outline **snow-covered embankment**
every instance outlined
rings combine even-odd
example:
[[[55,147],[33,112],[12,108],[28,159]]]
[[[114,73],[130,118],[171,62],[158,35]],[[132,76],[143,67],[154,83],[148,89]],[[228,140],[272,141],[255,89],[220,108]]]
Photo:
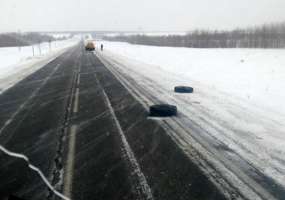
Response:
[[[285,187],[285,108],[284,104],[285,96],[283,90],[285,86],[285,49],[201,49],[143,46],[117,42],[103,42],[105,51],[99,55],[110,61],[115,68],[134,80],[144,88],[162,101],[177,105],[179,110],[183,117],[177,117],[186,126],[194,123],[201,128],[198,133],[192,132],[207,140],[209,147],[218,149],[220,155],[225,157],[242,172],[249,175],[255,180],[254,175],[250,175],[249,169],[253,168]],[[173,87],[177,85],[188,85],[194,87],[194,94],[188,95],[181,95],[173,93]],[[224,146],[227,151],[222,152],[220,146]]]
[[[79,38],[73,38],[67,40],[52,42],[51,46],[47,43],[42,43],[39,49],[39,45],[34,45],[34,57],[33,54],[33,50],[32,46],[21,47],[20,50],[18,47],[14,47],[0,48],[0,93],[1,93],[18,82],[45,65],[79,42]]]

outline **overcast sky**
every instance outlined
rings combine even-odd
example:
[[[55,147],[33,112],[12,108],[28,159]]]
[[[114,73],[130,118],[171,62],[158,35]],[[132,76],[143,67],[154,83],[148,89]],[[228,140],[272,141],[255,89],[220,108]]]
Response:
[[[226,29],[231,29],[237,27],[245,27],[264,23],[285,21],[285,0],[0,0],[0,32],[13,31],[52,31],[75,30],[91,30],[142,31],[185,31],[197,28]]]

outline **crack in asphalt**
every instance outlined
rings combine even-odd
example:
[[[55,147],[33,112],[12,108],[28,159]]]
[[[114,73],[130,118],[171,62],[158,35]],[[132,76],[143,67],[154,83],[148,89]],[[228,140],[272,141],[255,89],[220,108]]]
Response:
[[[66,183],[65,185],[66,174],[70,172],[72,170],[65,170],[64,165],[63,154],[67,137],[67,133],[70,121],[71,121],[71,109],[73,102],[74,90],[75,92],[76,86],[77,75],[76,71],[73,71],[72,79],[70,88],[67,96],[65,112],[64,112],[62,124],[62,128],[59,134],[58,141],[57,151],[56,155],[54,159],[54,168],[52,174],[53,175],[52,180],[52,184],[56,187],[61,188],[62,191],[63,189],[64,194],[70,198],[71,198],[71,178],[67,184],[70,189],[68,193],[66,193]],[[52,199],[53,196],[50,192],[47,197],[48,200]],[[79,62],[75,62],[75,66],[79,66]]]

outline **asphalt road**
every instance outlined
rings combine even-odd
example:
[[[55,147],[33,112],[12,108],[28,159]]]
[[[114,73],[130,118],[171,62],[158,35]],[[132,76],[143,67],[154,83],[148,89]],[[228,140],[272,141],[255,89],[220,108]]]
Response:
[[[176,144],[161,125],[155,120],[148,118],[148,112],[123,85],[93,53],[85,52],[82,45],[78,45],[11,88],[0,96],[0,144],[11,151],[26,155],[31,163],[39,168],[49,181],[52,186],[69,198],[79,200],[95,199],[114,200],[143,199],[172,200],[193,199],[206,200],[213,199],[221,200],[226,199],[225,195],[197,164],[190,159]],[[28,200],[59,199],[46,185],[39,175],[30,169],[26,161],[0,153],[0,196],[12,194]]]

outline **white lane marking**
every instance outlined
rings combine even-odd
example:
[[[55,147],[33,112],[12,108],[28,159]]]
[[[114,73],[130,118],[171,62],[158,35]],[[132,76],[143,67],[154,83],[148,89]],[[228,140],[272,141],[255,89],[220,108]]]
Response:
[[[78,112],[79,98],[79,88],[76,89],[75,98],[73,110],[73,113],[77,113]]]
[[[65,169],[64,188],[64,195],[68,196],[68,197],[72,198],[72,182],[73,178],[74,162],[75,147],[76,141],[76,137],[77,125],[72,125],[70,132],[69,138],[68,151],[67,160]]]
[[[97,56],[108,70],[119,80],[124,87],[124,88],[128,90],[128,92],[140,102],[145,109],[146,110],[150,109],[149,108],[149,104],[150,105],[154,104],[148,100],[145,96],[139,94],[137,90],[136,90],[134,85],[129,83],[129,82],[124,79],[126,78],[123,78],[121,74],[120,74],[116,71],[110,67],[109,66],[109,65],[113,65],[104,58],[100,55],[98,54]]]
[[[4,147],[0,145],[0,151],[1,151],[7,155],[13,157],[21,159],[27,162],[28,163],[28,167],[37,173],[41,178],[47,187],[57,196],[64,200],[71,200],[68,197],[62,194],[55,189],[49,182],[45,176],[40,169],[35,166],[34,165],[30,163],[29,158],[23,154],[21,154],[10,151]]]
[[[11,119],[8,119],[5,123],[4,125],[7,126],[11,123]]]
[[[29,96],[27,100],[22,104],[20,106],[4,124],[1,128],[0,131],[0,136],[4,130],[14,119],[26,106],[30,101],[32,99],[36,96],[39,91],[48,81],[58,69],[60,65],[61,64],[57,64],[55,68],[53,70],[49,75],[49,76],[45,78],[41,85],[30,95],[32,96]]]
[[[77,85],[78,87],[80,84],[80,74],[78,74]]]
[[[141,170],[139,165],[131,148],[125,136],[118,120],[112,106],[108,96],[107,95],[104,90],[96,76],[95,74],[95,77],[97,81],[102,89],[104,98],[109,109],[111,114],[111,116],[114,121],[120,136],[123,147],[123,150],[127,158],[130,162],[132,170],[133,170],[133,174],[137,176],[138,180],[142,190],[138,193],[142,192],[145,197],[143,197],[143,199],[152,200],[153,198],[151,190],[143,173]]]

